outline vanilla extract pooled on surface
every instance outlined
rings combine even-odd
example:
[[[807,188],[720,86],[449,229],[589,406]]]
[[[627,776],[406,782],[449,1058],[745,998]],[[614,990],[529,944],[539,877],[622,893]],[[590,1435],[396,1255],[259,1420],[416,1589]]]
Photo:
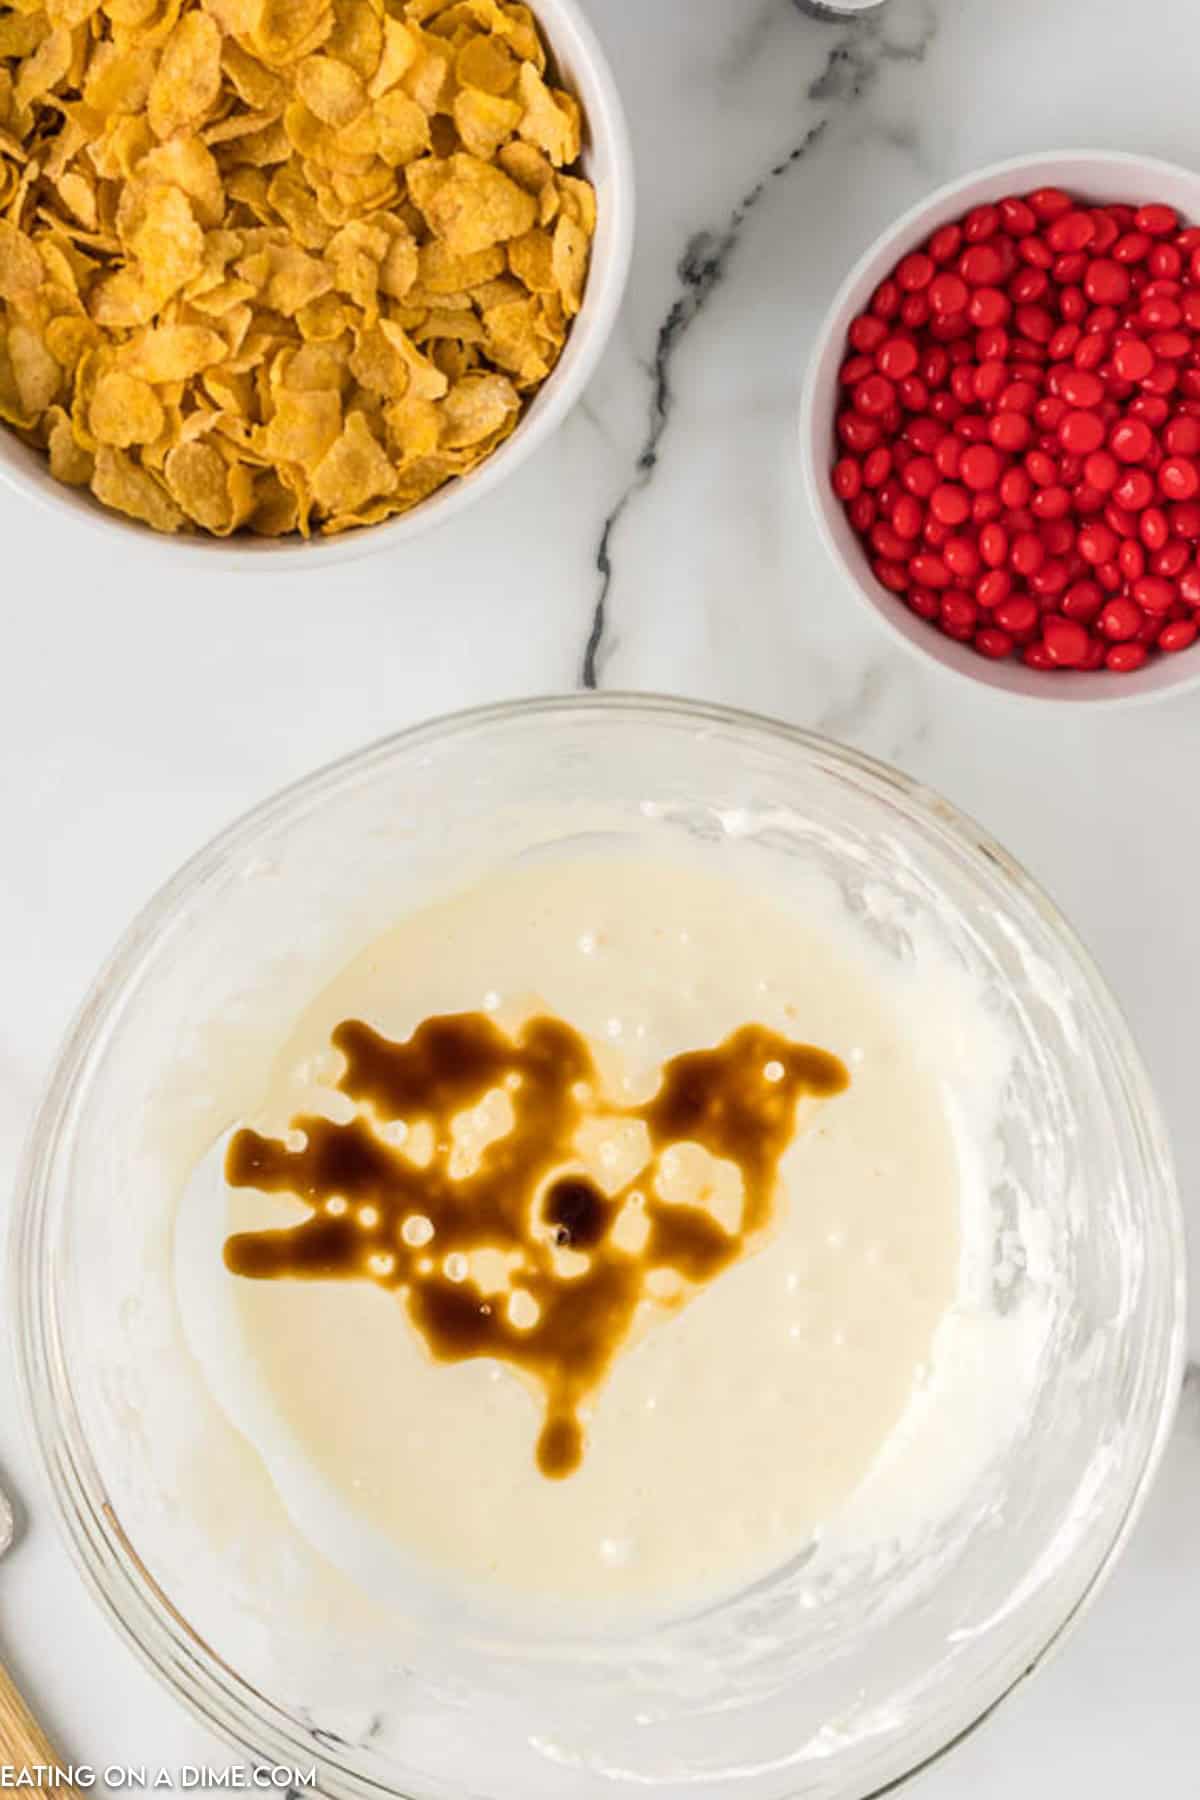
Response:
[[[828,1052],[791,1041],[759,1023],[742,1026],[714,1048],[680,1054],[664,1063],[657,1092],[645,1104],[625,1105],[606,1098],[587,1040],[561,1019],[538,1014],[509,1037],[486,1012],[431,1016],[405,1042],[392,1042],[358,1019],[341,1022],[331,1040],[346,1062],[337,1087],[364,1110],[346,1123],[306,1114],[291,1121],[305,1139],[300,1149],[245,1128],[232,1137],[225,1164],[230,1186],[292,1195],[312,1208],[312,1216],[288,1228],[237,1233],[225,1242],[225,1264],[236,1275],[258,1279],[362,1279],[402,1295],[409,1320],[437,1361],[495,1357],[532,1377],[544,1395],[545,1417],[537,1448],[537,1465],[548,1478],[568,1477],[583,1460],[584,1435],[578,1409],[629,1337],[643,1302],[674,1310],[752,1248],[772,1220],[781,1159],[793,1137],[798,1101],[833,1097],[850,1085],[845,1064]],[[666,1153],[686,1143],[737,1169],[742,1189],[740,1218],[732,1228],[703,1203],[663,1199],[659,1179]],[[649,1151],[630,1179],[609,1193],[582,1167],[577,1134],[593,1122],[644,1129]],[[454,1120],[496,1092],[507,1096],[512,1124],[480,1150],[469,1173],[455,1167]],[[399,1121],[408,1128],[407,1147],[422,1126],[433,1147],[426,1161],[385,1141],[379,1128]],[[503,1259],[508,1286],[479,1285],[471,1263],[482,1251]]]

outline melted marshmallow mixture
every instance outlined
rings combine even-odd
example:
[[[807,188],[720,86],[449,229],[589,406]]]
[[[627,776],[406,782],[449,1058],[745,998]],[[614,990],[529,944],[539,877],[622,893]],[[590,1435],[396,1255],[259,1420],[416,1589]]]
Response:
[[[214,1390],[265,1460],[294,1519],[330,1558],[366,1578],[352,1535],[448,1590],[660,1614],[728,1594],[796,1558],[857,1491],[922,1385],[938,1325],[958,1295],[964,1178],[941,1084],[906,1030],[903,1008],[854,939],[707,869],[612,858],[524,864],[406,918],[352,962],[300,1018],[215,1175],[192,1188],[181,1303]]]

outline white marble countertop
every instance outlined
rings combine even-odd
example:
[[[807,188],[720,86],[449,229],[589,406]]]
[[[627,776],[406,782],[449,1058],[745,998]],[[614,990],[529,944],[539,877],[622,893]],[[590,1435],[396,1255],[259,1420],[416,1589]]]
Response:
[[[4,640],[0,663],[0,775],[5,827],[0,890],[0,1161],[5,1195],[31,1109],[58,1039],[100,960],[136,908],[188,853],[249,804],[343,751],[440,710],[579,684],[676,691],[762,710],[817,728],[899,764],[975,815],[1033,870],[1083,933],[1128,1012],[1166,1107],[1199,1246],[1200,1119],[1193,1034],[1200,1011],[1200,841],[1195,830],[1200,698],[1098,716],[1014,709],[909,659],[855,606],[824,557],[797,484],[792,448],[800,376],[815,323],[849,262],[890,218],[942,179],[1003,155],[1056,146],[1116,146],[1200,163],[1194,128],[1200,8],[1169,0],[895,0],[876,24],[818,24],[784,0],[590,0],[627,100],[640,166],[640,234],[627,307],[599,377],[556,443],[466,517],[408,549],[317,575],[177,573],[162,547],[106,558],[101,539],[0,496]],[[1157,1492],[1114,1579],[1051,1668],[925,1781],[927,1795],[1056,1800],[1064,1792],[1121,1800],[1135,1787],[1174,1800],[1200,1792],[1200,1371],[1195,1360],[1178,1427]],[[230,1751],[206,1737],[116,1638],[82,1587],[54,1533],[33,1452],[20,1429],[7,1352],[0,1363],[0,1466],[31,1522],[0,1578],[0,1646],[68,1756],[85,1762],[229,1765]],[[1200,1356],[1200,1309],[1193,1300],[1193,1356]]]

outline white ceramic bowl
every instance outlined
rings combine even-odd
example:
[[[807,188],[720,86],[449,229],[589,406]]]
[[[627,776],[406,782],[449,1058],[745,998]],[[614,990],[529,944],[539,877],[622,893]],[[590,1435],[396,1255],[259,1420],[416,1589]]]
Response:
[[[866,251],[840,287],[817,337],[806,376],[801,411],[801,452],[807,486],[825,545],[859,599],[908,650],[992,690],[1034,700],[1104,704],[1138,702],[1200,684],[1200,644],[1178,655],[1158,657],[1130,675],[1054,673],[1033,670],[1016,661],[991,661],[933,629],[879,583],[831,485],[838,375],[850,324],[897,262],[943,224],[960,218],[972,207],[1046,185],[1057,185],[1094,203],[1166,201],[1190,221],[1200,221],[1200,174],[1158,159],[1114,151],[1082,150],[1027,155],[996,163],[945,185],[910,209]]]
[[[610,66],[578,0],[535,0],[533,9],[564,85],[580,99],[587,124],[583,166],[597,193],[598,219],[584,300],[558,364],[506,442],[465,477],[456,478],[408,512],[377,525],[331,537],[268,539],[242,536],[226,539],[181,534],[170,539],[101,505],[89,492],[60,484],[51,477],[45,458],[0,424],[0,486],[47,509],[47,525],[67,515],[102,530],[123,553],[169,545],[173,558],[203,559],[213,568],[278,566],[284,559],[301,568],[345,562],[400,545],[456,516],[518,469],[560,426],[591,380],[615,325],[628,276],[634,236],[635,180],[631,142],[620,97]]]

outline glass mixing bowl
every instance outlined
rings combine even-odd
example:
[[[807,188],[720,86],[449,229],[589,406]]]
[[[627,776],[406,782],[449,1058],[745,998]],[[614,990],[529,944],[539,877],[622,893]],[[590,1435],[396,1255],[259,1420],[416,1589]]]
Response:
[[[897,773],[810,734],[716,709],[646,697],[540,701],[470,713],[414,729],[344,760],[261,806],[197,856],[143,912],[101,976],[66,1046],[32,1139],[13,1239],[19,1349],[25,1387],[67,1537],[108,1612],[176,1695],[254,1758],[318,1769],[323,1793],[433,1800],[601,1800],[634,1788],[664,1797],[859,1800],[905,1778],[967,1731],[1036,1666],[1095,1591],[1131,1529],[1169,1430],[1182,1364],[1183,1243],[1170,1155],[1143,1068],[1112,998],[1069,927],[1025,873],[967,819]],[[221,1083],[231,1061],[269,1058],[284,1022],[352,951],[426,897],[512,858],[621,846],[763,868],[818,871],[885,955],[903,965],[928,933],[976,984],[1015,1047],[996,1131],[988,1146],[997,1313],[1018,1306],[1038,1259],[1056,1269],[1028,1404],[947,1515],[894,1555],[872,1555],[826,1579],[797,1565],[705,1612],[633,1636],[520,1642],[398,1618],[346,1583],[292,1529],[258,1459],[216,1409],[184,1344],[169,1277],[176,1174],[222,1130]]]

